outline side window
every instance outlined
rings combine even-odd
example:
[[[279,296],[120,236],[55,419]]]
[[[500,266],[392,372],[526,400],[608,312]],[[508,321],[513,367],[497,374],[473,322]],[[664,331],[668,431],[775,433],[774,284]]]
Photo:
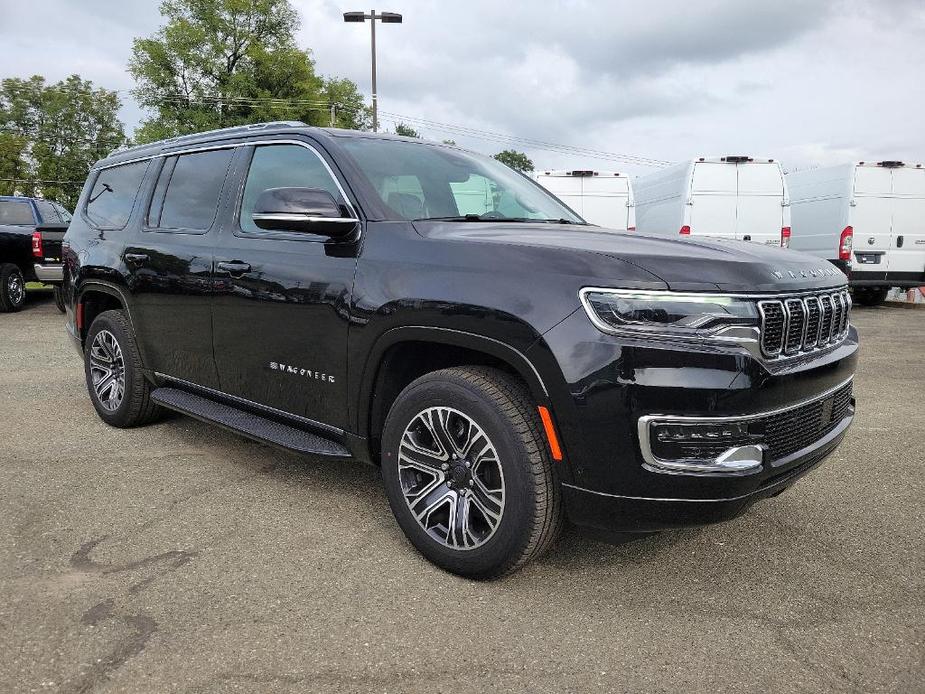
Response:
[[[34,200],[43,224],[52,224],[61,223],[61,218],[53,204],[45,200]]]
[[[253,223],[252,216],[257,198],[264,191],[271,188],[286,187],[304,187],[321,188],[331,193],[339,204],[346,204],[336,183],[321,159],[311,150],[298,145],[281,144],[259,146],[255,149],[244,188],[240,216],[240,228],[247,232],[260,232],[259,228]]]
[[[61,219],[63,223],[70,223],[72,219],[72,216],[70,212],[58,203],[53,203],[54,207],[58,212]]]
[[[148,165],[148,160],[106,168],[99,172],[85,206],[85,213],[89,221],[98,228],[115,229],[123,229],[131,214],[136,197]]]
[[[203,232],[210,228],[215,218],[223,185],[234,150],[227,148],[171,157],[164,163],[157,182],[148,217],[148,226],[164,229],[179,229]]]

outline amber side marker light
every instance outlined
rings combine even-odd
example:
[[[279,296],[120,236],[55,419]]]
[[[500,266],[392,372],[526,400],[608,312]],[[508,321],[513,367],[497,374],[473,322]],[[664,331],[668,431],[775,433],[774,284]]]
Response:
[[[561,450],[556,433],[549,410],[544,406],[538,406],[538,409],[549,445],[552,457],[556,461],[560,461],[563,459]]]

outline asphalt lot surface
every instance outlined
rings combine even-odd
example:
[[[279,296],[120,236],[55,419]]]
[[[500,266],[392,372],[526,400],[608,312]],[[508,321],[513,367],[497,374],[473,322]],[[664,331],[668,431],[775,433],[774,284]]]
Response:
[[[723,525],[666,533],[621,546],[605,545],[568,533],[548,555],[508,579],[492,583],[468,582],[432,567],[405,541],[391,515],[375,468],[316,462],[260,445],[188,418],[174,417],[145,429],[110,429],[97,418],[86,395],[81,364],[65,335],[61,317],[48,298],[33,300],[21,314],[0,314],[0,690],[81,692],[376,691],[877,692],[925,692],[925,405],[925,311],[856,308],[853,317],[865,343],[855,391],[859,405],[856,423],[836,455],[786,493]]]

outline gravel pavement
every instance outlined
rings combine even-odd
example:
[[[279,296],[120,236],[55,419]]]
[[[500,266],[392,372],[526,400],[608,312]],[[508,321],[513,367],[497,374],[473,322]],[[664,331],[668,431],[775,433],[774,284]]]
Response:
[[[604,691],[627,692],[924,692],[925,672],[925,310],[855,309],[864,348],[857,381],[858,416],[838,453],[786,493],[721,526],[669,532],[620,546],[601,544],[569,532],[549,554],[513,576],[493,583],[470,582],[442,572],[424,561],[403,538],[391,515],[376,469],[360,465],[323,463],[287,454],[181,416],[139,430],[110,429],[97,418],[86,395],[81,361],[67,340],[60,315],[48,297],[33,299],[22,313],[0,315],[0,692],[335,692]]]

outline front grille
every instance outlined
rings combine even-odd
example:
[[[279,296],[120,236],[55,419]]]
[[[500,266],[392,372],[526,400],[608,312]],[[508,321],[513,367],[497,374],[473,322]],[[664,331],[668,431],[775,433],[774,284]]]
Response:
[[[761,350],[766,357],[794,356],[840,342],[847,335],[851,302],[847,290],[840,290],[833,293],[823,293],[807,296],[758,301],[761,320]]]
[[[765,433],[764,443],[768,445],[771,459],[777,461],[813,444],[831,432],[850,412],[852,396],[852,384],[850,382],[826,397],[790,410],[766,416],[755,421],[764,425]]]

